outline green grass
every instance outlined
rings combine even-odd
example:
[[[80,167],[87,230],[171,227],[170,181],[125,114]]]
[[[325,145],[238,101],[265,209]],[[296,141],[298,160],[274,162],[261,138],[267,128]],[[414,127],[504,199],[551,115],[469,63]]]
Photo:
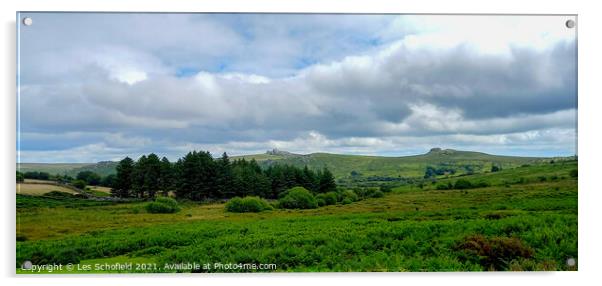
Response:
[[[577,270],[564,264],[567,258],[577,258],[577,179],[570,177],[570,171],[578,168],[576,161],[553,164],[542,164],[462,177],[472,182],[487,181],[490,187],[462,190],[436,190],[434,184],[402,186],[380,198],[371,198],[345,205],[333,205],[307,210],[274,210],[269,212],[236,214],[225,212],[223,204],[204,205],[185,203],[178,214],[147,214],[142,203],[75,207],[68,205],[49,207],[28,204],[17,208],[18,223],[17,235],[28,239],[17,242],[17,268],[25,259],[38,263],[86,263],[97,261],[141,261],[158,266],[151,272],[163,272],[164,263],[194,262],[199,263],[275,263],[278,271],[480,271],[493,269],[461,247],[468,237],[479,235],[492,241],[518,241],[533,253],[528,257],[506,257],[498,270]],[[458,178],[449,178],[438,182],[454,181]],[[224,270],[208,269],[202,271],[219,272]]]
[[[381,176],[395,178],[422,177],[427,166],[438,166],[445,165],[456,169],[458,174],[467,173],[464,167],[469,166],[476,173],[490,170],[493,164],[506,168],[511,168],[526,164],[533,164],[551,160],[548,158],[499,156],[476,152],[449,150],[441,150],[439,151],[431,151],[425,154],[412,156],[394,157],[347,155],[320,153],[316,153],[305,155],[271,155],[267,154],[240,156],[249,159],[254,158],[263,166],[274,164],[289,164],[301,167],[306,165],[314,169],[328,167],[338,179],[348,177],[353,170],[360,173],[362,177]]]
[[[24,173],[31,171],[46,172],[52,175],[68,175],[74,177],[81,171],[91,171],[96,173],[102,176],[106,176],[115,173],[115,168],[118,162],[100,162],[96,163],[23,163],[17,164],[17,170]]]

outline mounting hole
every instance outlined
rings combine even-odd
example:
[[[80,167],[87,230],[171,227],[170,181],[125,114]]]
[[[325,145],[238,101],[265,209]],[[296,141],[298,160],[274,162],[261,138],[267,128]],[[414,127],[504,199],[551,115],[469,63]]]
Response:
[[[568,28],[574,28],[575,26],[575,21],[573,20],[568,20],[565,22],[565,26]]]
[[[32,268],[32,262],[30,261],[25,261],[22,265],[22,269],[28,270]]]
[[[33,19],[29,17],[24,17],[22,21],[24,25],[29,26],[33,24]]]
[[[568,260],[567,258],[566,264],[569,266],[575,266],[576,264],[576,262],[574,258],[569,258]]]

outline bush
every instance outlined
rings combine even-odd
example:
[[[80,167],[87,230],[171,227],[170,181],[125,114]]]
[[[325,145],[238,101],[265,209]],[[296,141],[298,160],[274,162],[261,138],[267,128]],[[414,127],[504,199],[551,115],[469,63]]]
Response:
[[[341,201],[345,201],[345,199],[349,199],[352,202],[358,201],[359,199],[358,195],[352,190],[346,190],[341,193]]]
[[[359,201],[360,200],[365,198],[369,196],[368,195],[369,189],[363,188],[354,188],[349,191],[353,191],[357,196]]]
[[[448,190],[453,189],[453,184],[452,186],[451,182],[449,182],[446,184],[443,183],[437,184],[436,189],[439,190]]]
[[[326,193],[319,194],[316,196],[316,200],[319,202],[318,200],[321,200],[325,203],[322,205],[333,205],[337,203],[337,194],[334,192],[328,192]]]
[[[577,178],[578,176],[578,170],[576,169],[574,169],[570,171],[570,174],[569,172],[570,177]]]
[[[341,203],[344,205],[350,204],[353,203],[353,200],[349,199],[351,198],[346,198],[344,199],[343,199]]]
[[[490,183],[484,181],[480,181],[480,182],[475,183],[477,184],[472,185],[473,188],[481,188],[490,187]]]
[[[166,197],[160,197],[155,200],[155,201],[148,204],[145,207],[148,213],[174,213],[179,211],[180,207],[178,206],[178,202],[174,199]]]
[[[320,207],[325,206],[326,204],[325,200],[322,198],[320,198],[316,197],[316,202],[319,208]]]
[[[253,212],[260,212],[266,210],[271,210],[272,206],[266,201],[258,197],[249,196],[243,198],[235,197],[228,201],[225,206],[227,212],[233,212],[240,213]]]
[[[503,270],[507,269],[509,264],[514,260],[521,258],[529,258],[533,256],[534,251],[517,238],[513,237],[498,237],[488,238],[481,235],[473,235],[465,238],[455,245],[455,249],[461,253],[460,258],[466,260],[478,263],[488,269]]]
[[[387,185],[381,185],[380,187],[380,191],[386,193],[388,193],[392,191],[394,189],[391,186]]]
[[[75,196],[71,194],[66,192],[56,191],[49,191],[51,192],[44,193],[43,196],[50,197],[58,199],[71,199]]]
[[[86,185],[86,182],[82,180],[74,180],[72,183],[73,186],[79,189],[85,189]]]
[[[16,171],[16,182],[24,182],[25,177],[24,177],[23,173],[22,173],[18,171]]]
[[[312,209],[318,207],[315,197],[306,189],[302,187],[295,187],[288,190],[286,195],[279,200],[279,205],[281,208],[292,209]]]
[[[456,181],[454,187],[456,189],[469,189],[473,187],[471,182],[465,179],[460,179]]]
[[[374,190],[370,193],[370,197],[373,198],[379,198],[384,197],[384,193],[382,191],[378,190]]]

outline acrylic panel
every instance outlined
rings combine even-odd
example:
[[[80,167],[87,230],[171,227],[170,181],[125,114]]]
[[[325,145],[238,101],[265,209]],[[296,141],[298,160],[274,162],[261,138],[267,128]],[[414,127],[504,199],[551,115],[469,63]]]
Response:
[[[577,271],[577,15],[487,15],[155,13],[18,12],[17,17],[17,79],[16,272],[20,274],[77,273],[302,272]]]

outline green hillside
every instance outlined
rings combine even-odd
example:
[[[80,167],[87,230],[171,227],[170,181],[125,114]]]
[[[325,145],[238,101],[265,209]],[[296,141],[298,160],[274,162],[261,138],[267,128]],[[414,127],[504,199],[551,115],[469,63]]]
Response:
[[[512,168],[527,164],[533,164],[544,161],[549,161],[556,158],[500,156],[477,152],[434,148],[425,154],[412,156],[394,157],[349,155],[322,153],[315,153],[304,155],[275,150],[260,154],[237,156],[232,157],[232,161],[243,158],[247,160],[255,159],[262,167],[266,168],[275,164],[288,164],[300,167],[308,166],[309,168],[316,169],[327,167],[331,170],[337,179],[352,178],[402,178],[423,177],[428,166],[432,167],[445,173],[452,173],[456,175],[471,173],[480,173],[491,170],[492,165],[502,168]],[[42,171],[54,174],[65,174],[73,176],[82,171],[92,171],[104,176],[115,172],[116,162],[108,162],[73,164],[53,164],[21,163],[21,171]]]
[[[25,163],[17,164],[17,169],[23,173],[33,171],[42,172],[46,172],[52,175],[65,175],[76,176],[79,172],[84,171],[92,171],[102,176],[106,176],[115,173],[115,168],[118,162],[104,161],[105,162],[91,163]]]
[[[95,165],[94,163],[22,163],[17,165],[17,170],[24,173],[27,172],[34,172],[32,171],[40,172],[44,172],[48,173],[52,175],[61,174],[65,174],[75,169],[84,168],[88,166]]]
[[[289,164],[302,167],[306,165],[313,169],[328,167],[337,178],[360,177],[388,177],[393,178],[406,177],[424,177],[426,166],[452,171],[456,174],[479,173],[490,170],[493,165],[503,168],[509,168],[551,160],[551,158],[500,156],[476,152],[447,149],[433,148],[428,153],[420,155],[397,157],[346,155],[322,153],[316,153],[305,155],[294,154],[275,150],[260,155],[242,156],[236,158],[256,159],[264,167],[276,164]]]

